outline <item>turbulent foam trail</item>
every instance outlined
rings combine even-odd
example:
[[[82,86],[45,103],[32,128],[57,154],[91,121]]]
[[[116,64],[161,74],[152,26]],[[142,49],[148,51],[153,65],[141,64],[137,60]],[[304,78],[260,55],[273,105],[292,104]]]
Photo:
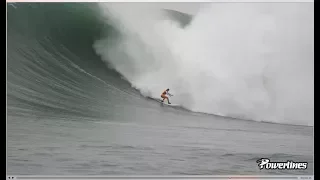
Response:
[[[184,29],[161,14],[160,11],[150,10],[146,4],[107,4],[100,4],[103,13],[119,31],[120,35],[114,39],[106,38],[95,42],[94,47],[97,53],[127,79],[133,86],[141,91],[146,96],[158,97],[160,92],[166,88],[170,88],[175,95],[174,101],[193,111],[203,112],[263,121],[296,124],[313,125],[313,3],[307,3],[218,3],[200,10],[193,18],[192,22]]]

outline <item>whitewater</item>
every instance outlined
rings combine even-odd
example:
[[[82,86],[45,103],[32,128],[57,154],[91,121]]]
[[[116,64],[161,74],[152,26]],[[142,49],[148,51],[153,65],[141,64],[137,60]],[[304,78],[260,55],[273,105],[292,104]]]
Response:
[[[313,125],[314,104],[313,79],[314,73],[313,54],[314,50],[313,21],[313,8],[308,3],[300,4],[274,4],[254,3],[250,4],[240,3],[218,3],[207,6],[194,15],[192,20],[184,29],[179,24],[162,17],[159,11],[155,11],[147,5],[138,3],[138,5],[106,4],[100,4],[103,13],[108,19],[107,23],[114,25],[121,32],[121,37],[112,40],[108,38],[97,41],[94,45],[95,50],[145,96],[158,97],[163,89],[170,88],[175,95],[174,101],[193,111],[259,121],[294,124]]]

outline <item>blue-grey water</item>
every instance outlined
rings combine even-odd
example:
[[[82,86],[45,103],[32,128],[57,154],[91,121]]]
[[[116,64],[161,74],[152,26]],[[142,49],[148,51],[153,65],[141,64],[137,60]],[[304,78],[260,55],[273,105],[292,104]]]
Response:
[[[103,23],[95,4],[70,4],[66,3],[52,4],[48,3],[38,4],[17,3],[8,6],[8,28],[7,113],[7,174],[22,175],[231,175],[295,174],[306,175],[313,175],[313,127],[256,122],[191,112],[182,108],[169,107],[144,97],[116,72],[108,68],[95,53],[92,47],[93,42],[103,35],[115,33],[113,28]],[[256,161],[261,158],[268,158],[274,162],[291,160],[297,162],[308,162],[308,168],[304,170],[260,170]]]

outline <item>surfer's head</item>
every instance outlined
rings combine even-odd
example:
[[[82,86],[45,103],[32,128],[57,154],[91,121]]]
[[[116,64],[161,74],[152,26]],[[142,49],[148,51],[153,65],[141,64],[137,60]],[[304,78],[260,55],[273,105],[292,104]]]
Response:
[[[165,90],[168,91],[169,91],[169,87],[168,89]]]

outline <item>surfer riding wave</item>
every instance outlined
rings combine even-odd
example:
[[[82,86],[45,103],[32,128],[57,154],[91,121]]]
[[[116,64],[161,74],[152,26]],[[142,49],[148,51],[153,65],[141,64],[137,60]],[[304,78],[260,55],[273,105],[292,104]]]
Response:
[[[168,104],[171,104],[168,97],[166,95],[168,94],[170,97],[173,96],[173,95],[169,93],[169,88],[167,89],[166,90],[162,92],[161,97],[162,98],[164,99],[160,102],[164,102],[165,98],[166,100],[167,98]]]

